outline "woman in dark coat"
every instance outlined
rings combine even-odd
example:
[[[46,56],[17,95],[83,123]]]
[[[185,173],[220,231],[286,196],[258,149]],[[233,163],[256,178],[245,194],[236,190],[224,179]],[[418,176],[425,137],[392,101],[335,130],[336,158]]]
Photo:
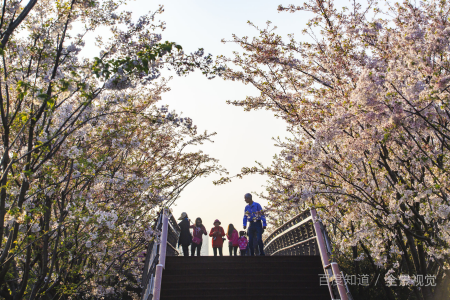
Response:
[[[184,256],[189,256],[189,246],[192,242],[192,237],[190,231],[190,221],[187,216],[186,212],[183,212],[178,220],[182,221],[178,224],[181,230],[178,242],[178,246],[182,246]]]

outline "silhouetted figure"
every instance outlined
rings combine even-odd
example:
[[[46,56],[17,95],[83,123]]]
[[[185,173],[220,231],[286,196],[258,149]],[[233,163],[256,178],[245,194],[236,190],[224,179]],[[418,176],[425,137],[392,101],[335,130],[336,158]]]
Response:
[[[192,242],[192,238],[189,228],[190,230],[190,220],[189,220],[186,212],[183,212],[179,218],[178,220],[183,220],[178,224],[181,230],[178,242],[178,246],[182,246],[184,256],[189,256],[189,246]]]

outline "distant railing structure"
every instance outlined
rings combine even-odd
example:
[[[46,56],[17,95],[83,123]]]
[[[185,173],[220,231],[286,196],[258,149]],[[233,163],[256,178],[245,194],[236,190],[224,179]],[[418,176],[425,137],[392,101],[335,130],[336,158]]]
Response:
[[[308,255],[320,255],[315,236],[314,228],[310,211],[309,210],[299,214],[275,230],[264,242],[264,250],[266,254],[271,256],[276,255],[278,256],[283,255],[287,256]]]
[[[297,215],[276,229],[264,242],[264,250],[266,255],[275,256],[281,256],[320,255],[327,280],[328,289],[332,300],[351,300],[353,299],[349,290],[343,274],[340,270],[337,262],[331,261],[332,257],[332,249],[330,240],[321,220],[317,217],[316,210],[313,208]]]
[[[180,233],[180,229],[175,219],[171,214],[170,209],[162,209],[155,222],[154,230],[161,233],[159,240],[154,240],[149,243],[147,250],[143,272],[142,285],[143,289],[142,300],[159,300],[161,285],[162,272],[165,265],[165,256],[178,256],[179,254],[176,247]]]

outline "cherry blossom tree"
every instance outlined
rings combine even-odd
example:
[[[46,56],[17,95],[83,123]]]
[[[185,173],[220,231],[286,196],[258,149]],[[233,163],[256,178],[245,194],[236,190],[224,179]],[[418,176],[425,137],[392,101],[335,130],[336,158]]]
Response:
[[[290,139],[276,141],[282,150],[269,167],[244,168],[239,176],[256,173],[267,174],[270,179],[265,196],[269,201],[268,213],[277,218],[275,226],[299,210],[316,207],[334,242],[334,252],[347,274],[370,272],[371,280],[367,287],[358,286],[352,291],[356,298],[421,299],[441,299],[448,288],[450,243],[449,218],[449,140],[449,74],[450,4],[446,1],[387,3],[384,7],[370,0],[363,5],[355,1],[342,9],[336,8],[333,1],[311,0],[300,6],[279,7],[280,12],[309,12],[312,16],[303,32],[304,40],[298,43],[291,34],[286,42],[276,34],[270,24],[262,29],[255,26],[261,35],[253,38],[233,36],[232,42],[239,44],[244,52],[231,58],[220,57],[227,65],[226,78],[255,86],[260,92],[259,96],[229,102],[247,110],[268,109],[287,122]],[[427,283],[426,276],[436,276],[437,287]],[[228,182],[231,178],[222,178],[218,183]],[[379,277],[379,286],[373,289]]]
[[[165,24],[155,22],[155,16],[163,11],[163,7],[134,21],[130,12],[120,11],[121,1],[31,1],[23,8],[20,2],[4,0],[0,25],[1,48],[0,107],[1,116],[0,229],[0,296],[5,299],[17,299],[138,298],[142,264],[139,257],[149,239],[154,238],[150,225],[160,208],[171,205],[186,186],[198,177],[225,170],[216,161],[195,147],[209,140],[215,134],[199,133],[191,120],[156,104],[168,88],[166,79],[160,77],[161,69],[168,68],[183,76],[196,69],[211,78],[222,70],[212,66],[211,55],[204,55],[202,48],[189,56],[175,43],[162,41],[161,32]],[[112,36],[107,41],[98,36],[95,41],[101,52],[95,59],[81,58],[80,53],[85,44],[85,35],[101,27],[111,29]]]

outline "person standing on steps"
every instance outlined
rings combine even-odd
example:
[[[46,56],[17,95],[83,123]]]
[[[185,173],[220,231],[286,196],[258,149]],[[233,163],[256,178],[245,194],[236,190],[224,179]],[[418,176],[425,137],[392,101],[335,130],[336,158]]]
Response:
[[[258,242],[257,237],[255,234],[253,237],[253,244],[254,252],[255,256],[259,256],[260,254]]]
[[[212,244],[214,255],[215,256],[217,256],[217,251],[219,251],[219,256],[223,256],[222,250],[224,241],[223,236],[225,236],[225,234],[224,230],[220,225],[221,223],[217,218],[214,222],[214,226],[211,230],[209,236],[212,237]]]
[[[254,236],[256,236],[257,243],[259,247],[259,251],[261,256],[265,256],[262,238],[262,234],[267,225],[266,224],[266,220],[262,208],[260,204],[253,201],[251,193],[247,193],[244,197],[245,201],[248,204],[245,208],[245,214],[243,220],[243,228],[246,229],[247,227],[247,222],[250,222],[249,226],[248,231],[250,255],[254,257]]]
[[[237,250],[239,245],[238,238],[239,240],[239,235],[233,224],[229,224],[227,232],[227,237],[231,245],[229,245],[229,254],[231,257],[233,252],[234,252],[234,256],[237,256]]]
[[[240,236],[238,240],[239,247],[240,251],[240,255],[242,256],[246,256],[246,252],[248,244],[248,241],[245,235],[245,231],[240,231],[239,234]]]
[[[190,226],[193,230],[193,235],[191,249],[191,256],[195,256],[195,250],[197,250],[197,256],[200,256],[200,253],[202,245],[202,234],[207,235],[207,233],[206,229],[202,223],[202,219],[200,218],[196,218],[195,223],[195,224]]]
[[[178,246],[182,246],[183,253],[185,257],[190,255],[189,254],[189,246],[192,242],[192,238],[189,228],[190,230],[190,219],[188,219],[187,213],[183,212],[179,218],[180,219],[177,219],[182,221],[178,224],[181,230],[178,242]]]

